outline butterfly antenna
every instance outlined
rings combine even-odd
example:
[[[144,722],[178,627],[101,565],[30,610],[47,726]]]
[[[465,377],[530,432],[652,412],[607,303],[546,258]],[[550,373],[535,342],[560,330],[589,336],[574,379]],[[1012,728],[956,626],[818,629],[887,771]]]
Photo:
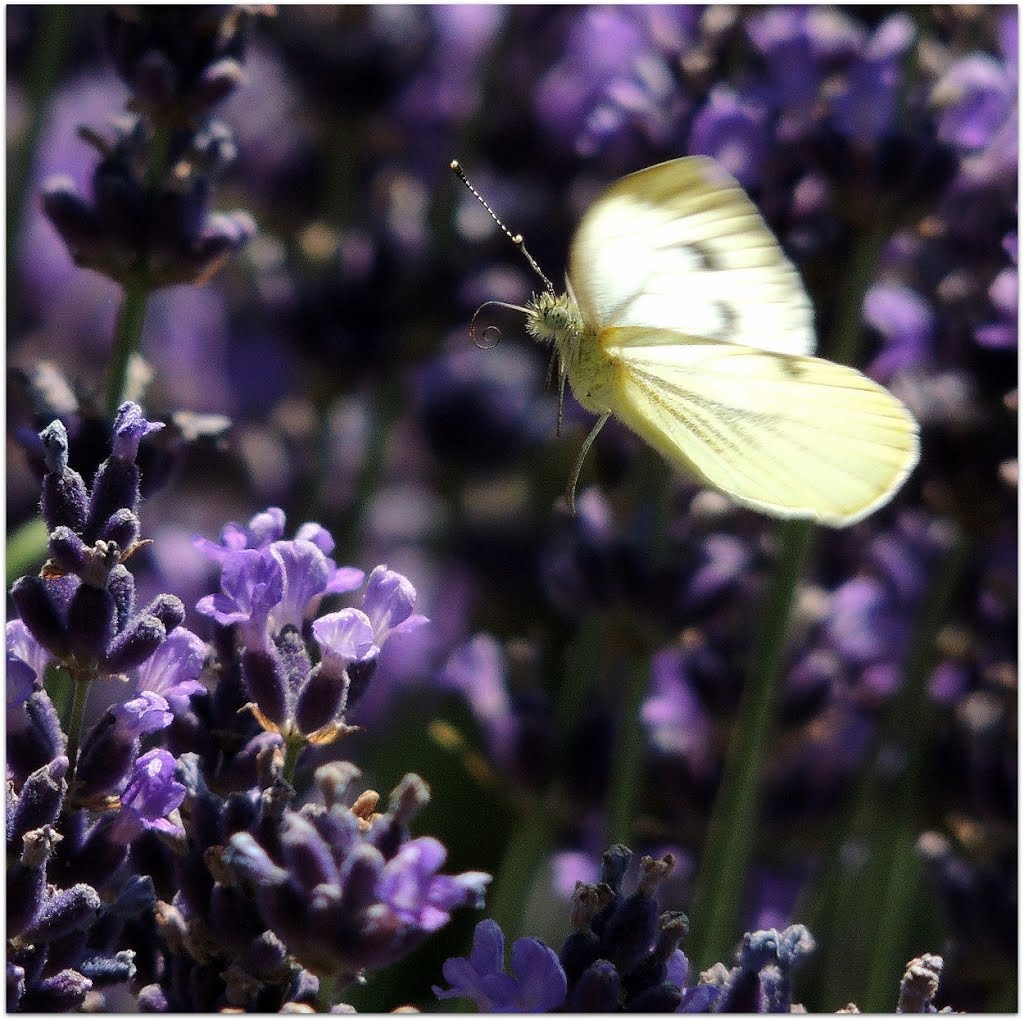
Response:
[[[543,281],[546,289],[554,294],[554,287],[552,283],[543,272],[535,260],[525,247],[524,239],[521,234],[513,234],[495,213],[471,183],[457,160],[451,160],[450,167],[459,179],[488,212],[491,217],[504,233],[519,249],[531,267]]]

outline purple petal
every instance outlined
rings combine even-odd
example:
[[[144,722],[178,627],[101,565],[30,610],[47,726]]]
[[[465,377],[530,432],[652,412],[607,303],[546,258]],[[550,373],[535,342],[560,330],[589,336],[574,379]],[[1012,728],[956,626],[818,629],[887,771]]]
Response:
[[[334,672],[346,670],[349,664],[370,658],[378,653],[379,649],[375,643],[373,631],[369,618],[362,611],[349,608],[319,617],[312,626],[314,636],[321,650],[322,662],[329,665]]]
[[[289,624],[301,630],[305,622],[310,602],[324,593],[329,575],[327,559],[321,550],[312,543],[302,540],[273,542],[269,548],[271,555],[278,559],[282,567],[284,580],[284,592],[274,611],[275,631]]]
[[[114,425],[113,455],[125,460],[134,461],[137,455],[140,442],[144,436],[164,428],[164,423],[146,421],[141,408],[133,402],[128,401],[122,404],[118,410]]]
[[[202,671],[207,652],[206,642],[184,627],[177,627],[153,654],[135,670],[136,690],[154,692],[166,696],[169,691],[188,681],[194,681]]]
[[[371,622],[378,646],[382,646],[391,632],[411,616],[415,603],[416,593],[411,583],[402,575],[387,569],[386,565],[380,565],[371,572],[363,600],[363,609]]]
[[[168,726],[173,720],[167,701],[159,695],[151,692],[143,692],[137,697],[111,709],[115,719],[118,736],[125,744],[146,734],[155,732]]]

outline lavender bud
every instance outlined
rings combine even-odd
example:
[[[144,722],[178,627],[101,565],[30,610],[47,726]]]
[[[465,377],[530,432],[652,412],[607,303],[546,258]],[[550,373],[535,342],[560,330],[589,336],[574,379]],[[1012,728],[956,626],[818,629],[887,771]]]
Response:
[[[15,581],[11,589],[11,597],[20,617],[37,642],[45,649],[59,659],[67,659],[69,652],[67,636],[65,627],[46,582],[38,576],[25,576]]]
[[[108,520],[118,511],[125,508],[135,514],[138,509],[140,473],[135,462],[111,456],[99,468],[93,483],[89,514],[85,532],[86,539],[94,540]]]
[[[136,104],[142,109],[162,108],[172,102],[177,86],[177,75],[173,65],[166,55],[156,48],[144,53],[135,66],[132,83],[134,89]]]
[[[353,662],[348,668],[349,681],[345,706],[347,711],[351,711],[358,703],[365,693],[376,671],[378,660],[375,656],[374,658]]]
[[[17,734],[8,731],[7,744],[8,768],[12,775],[24,776],[43,765],[52,761],[66,750],[66,738],[61,728],[59,717],[48,694],[44,691],[39,691],[30,696],[25,703],[25,712],[30,725],[24,732]]]
[[[83,541],[71,528],[62,525],[53,529],[50,535],[48,547],[51,559],[55,562],[62,572],[66,574],[82,574],[89,560],[90,548]]]
[[[170,1006],[163,990],[159,984],[151,983],[140,990],[137,997],[137,1005],[140,1013],[167,1013]]]
[[[46,887],[47,863],[54,853],[56,846],[63,838],[52,826],[46,825],[23,835],[21,858],[8,865],[6,885],[7,907],[7,930],[9,935],[19,935],[38,920],[43,910]]]
[[[288,814],[284,822],[281,835],[281,844],[286,866],[308,891],[319,885],[339,885],[340,878],[328,846],[312,824],[302,816],[294,812]]]
[[[133,177],[130,170],[118,156],[100,161],[93,175],[94,208],[102,231],[109,245],[122,248],[127,252],[138,247],[144,218],[144,207],[142,190]]]
[[[128,509],[122,508],[109,517],[99,531],[98,538],[103,541],[116,543],[120,550],[128,550],[139,538],[141,527],[137,515]]]
[[[617,1011],[619,1006],[620,978],[614,966],[609,961],[599,960],[584,972],[572,990],[567,1005],[569,1011],[575,1013],[612,1013]]]
[[[410,773],[405,775],[390,795],[389,811],[400,824],[406,825],[423,809],[430,803],[430,791],[428,786],[418,775]]]
[[[144,614],[154,617],[162,623],[169,634],[184,622],[186,612],[184,604],[177,596],[165,593],[157,596],[144,610]]]
[[[202,107],[211,108],[228,96],[237,86],[245,81],[245,74],[239,62],[231,58],[224,58],[207,66],[197,80],[195,88],[195,103]]]
[[[87,884],[77,884],[65,890],[58,890],[44,903],[40,916],[24,936],[27,941],[42,942],[53,940],[72,933],[85,931],[95,922],[101,907],[101,901],[97,891]]]
[[[900,984],[899,1000],[896,1009],[897,1013],[929,1013],[934,1011],[933,1002],[937,993],[944,963],[940,955],[926,954],[909,961]]]
[[[269,931],[264,931],[249,944],[242,956],[241,960],[244,967],[255,975],[268,975],[279,971],[285,964],[288,958],[288,950],[284,943],[273,933]]]
[[[21,1002],[21,1010],[38,1013],[68,1013],[78,1011],[92,987],[92,982],[76,970],[68,968],[42,981],[26,993]]]
[[[248,692],[263,714],[271,721],[280,726],[284,724],[287,717],[287,682],[283,665],[277,650],[267,651],[247,647],[242,654],[242,670]]]
[[[94,987],[103,987],[130,981],[136,974],[135,960],[135,950],[122,950],[111,956],[97,955],[89,958],[79,964],[78,971],[92,982]]]
[[[61,175],[48,178],[43,184],[41,204],[44,213],[57,231],[77,263],[82,255],[95,249],[100,242],[101,232],[99,221],[92,209],[79,192],[73,181],[68,177]]]
[[[113,599],[108,591],[88,584],[81,584],[72,598],[68,611],[68,645],[72,653],[83,663],[98,663],[104,656],[114,636],[115,608]]]
[[[7,1009],[12,1012],[19,1010],[21,1001],[25,990],[25,968],[8,960],[6,972],[6,1001]],[[8,922],[8,933],[12,931]]]
[[[618,891],[632,856],[630,849],[621,844],[614,844],[603,853],[600,881],[608,886],[614,891]]]
[[[110,644],[106,655],[103,660],[103,668],[111,674],[124,673],[139,665],[149,658],[167,638],[167,632],[162,622],[154,616],[145,614],[140,616],[119,634]]]
[[[633,971],[650,951],[656,940],[658,906],[653,897],[639,891],[625,899],[609,920],[603,935],[605,953],[623,975]]]
[[[115,610],[116,630],[122,630],[133,615],[135,607],[135,588],[134,577],[123,564],[119,564],[111,570],[107,580],[107,589],[113,599]]]
[[[9,846],[14,845],[29,831],[54,823],[60,811],[67,788],[65,778],[69,765],[68,758],[61,756],[30,774],[17,798],[12,814],[8,821],[7,838]]]
[[[312,734],[333,721],[339,716],[344,704],[345,686],[345,678],[317,668],[312,673],[308,681],[302,686],[296,704],[295,721],[301,732],[307,735]]]

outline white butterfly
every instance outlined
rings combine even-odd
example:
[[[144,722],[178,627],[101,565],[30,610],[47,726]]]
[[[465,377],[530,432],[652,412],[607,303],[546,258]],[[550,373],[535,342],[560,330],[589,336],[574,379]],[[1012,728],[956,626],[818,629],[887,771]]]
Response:
[[[562,383],[567,379],[578,402],[599,416],[579,455],[568,490],[570,507],[584,456],[606,420],[613,414],[675,465],[744,506],[780,518],[804,518],[834,526],[852,525],[889,501],[919,460],[918,424],[898,398],[854,369],[811,356],[815,347],[812,308],[797,273],[741,187],[712,159],[688,156],[626,176],[607,189],[585,215],[571,243],[567,293],[558,295],[541,272],[548,288],[524,307],[529,335],[554,346]]]

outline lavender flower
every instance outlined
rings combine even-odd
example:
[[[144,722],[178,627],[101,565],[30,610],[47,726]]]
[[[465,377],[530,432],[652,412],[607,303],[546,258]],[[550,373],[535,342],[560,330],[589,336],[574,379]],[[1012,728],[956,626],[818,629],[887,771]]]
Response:
[[[360,609],[351,608],[315,617],[324,597],[353,589],[362,582],[362,571],[337,567],[323,551],[333,551],[334,540],[321,526],[307,522],[296,534],[310,537],[281,540],[285,516],[275,507],[252,520],[247,531],[234,524],[225,527],[220,545],[198,538],[197,546],[222,564],[221,593],[201,598],[196,610],[224,627],[237,626],[243,644],[242,663],[245,682],[263,728],[316,744],[329,743],[349,731],[344,715],[364,694],[382,648],[392,635],[407,633],[425,623],[427,618],[413,612],[417,593],[407,579],[380,564],[369,576]],[[319,661],[315,661],[305,641],[311,635],[319,649]]]
[[[162,594],[141,610],[136,609],[133,578],[121,561],[130,554],[140,532],[137,516],[140,476],[135,460],[141,438],[162,425],[146,421],[137,405],[127,401],[118,411],[113,452],[99,469],[88,493],[80,476],[67,465],[67,433],[58,421],[39,434],[46,450],[48,471],[43,480],[43,509],[50,529],[51,562],[40,576],[22,577],[12,586],[12,597],[24,624],[40,645],[74,675],[97,676],[122,673],[149,658],[184,618],[184,608],[174,596]]]
[[[317,811],[310,806],[298,812],[286,811],[279,820],[270,849],[247,832],[233,835],[225,861],[240,883],[251,888],[261,911],[302,964],[318,974],[339,976],[347,985],[365,969],[379,967],[405,954],[432,932],[446,924],[454,907],[480,904],[489,875],[475,872],[452,876],[438,874],[447,852],[432,838],[409,839],[406,826],[413,813],[426,803],[427,793],[422,781],[410,774],[393,793],[389,811],[381,816],[373,813],[376,796],[359,798],[350,810],[337,802]]]

